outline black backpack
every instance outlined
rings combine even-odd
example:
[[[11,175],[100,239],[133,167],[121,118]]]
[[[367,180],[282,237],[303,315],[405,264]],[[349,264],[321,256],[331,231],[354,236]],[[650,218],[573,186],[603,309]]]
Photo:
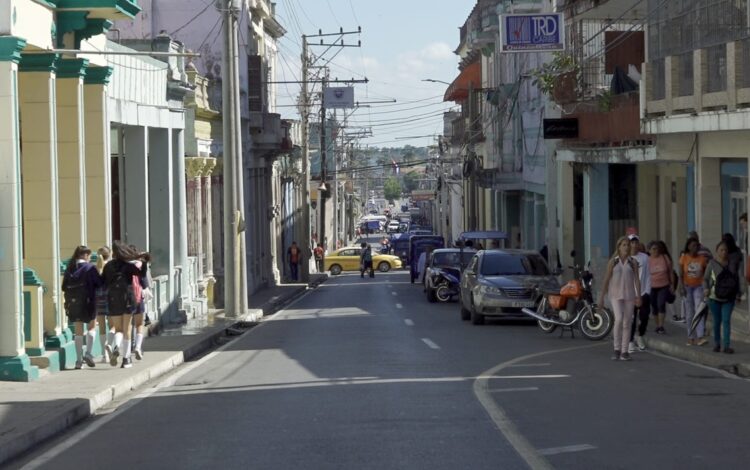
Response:
[[[732,301],[736,298],[739,291],[739,276],[726,267],[724,267],[720,273],[715,276],[714,289],[714,294],[716,298],[729,301]]]
[[[132,280],[132,276],[125,273],[118,267],[112,266],[114,272],[109,280],[107,294],[110,305],[114,305],[120,307],[125,307],[129,310],[135,306],[135,295],[133,291]]]
[[[364,252],[363,259],[366,262],[371,262],[372,260],[372,252],[370,247],[367,247]]]
[[[68,316],[72,318],[83,318],[87,316],[91,309],[91,300],[88,295],[88,291],[84,276],[79,276],[75,277],[71,276],[66,281],[66,285],[64,291],[64,307]]]

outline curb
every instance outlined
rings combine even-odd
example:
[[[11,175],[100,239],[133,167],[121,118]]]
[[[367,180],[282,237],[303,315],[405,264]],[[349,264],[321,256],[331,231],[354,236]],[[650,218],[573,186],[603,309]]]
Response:
[[[322,279],[300,289],[288,297],[279,300],[262,309],[255,309],[242,318],[234,319],[201,335],[181,351],[149,367],[130,377],[124,379],[89,397],[69,400],[74,403],[62,405],[68,409],[44,422],[40,422],[38,427],[13,437],[0,446],[0,465],[5,464],[40,444],[54,437],[90,417],[99,409],[150,381],[164,375],[180,365],[210,349],[228,330],[245,326],[249,322],[256,322],[264,316],[270,315],[290,304],[326,280]]]
[[[713,353],[710,349],[705,349],[697,346],[689,347],[675,344],[657,338],[645,337],[646,343],[648,348],[666,355],[694,363],[718,369],[745,378],[750,377],[750,364],[733,361],[731,355],[717,353]]]

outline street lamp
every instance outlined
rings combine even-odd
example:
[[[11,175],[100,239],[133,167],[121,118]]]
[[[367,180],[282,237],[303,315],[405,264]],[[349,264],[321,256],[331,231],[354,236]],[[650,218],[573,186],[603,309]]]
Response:
[[[452,84],[441,80],[435,79],[431,79],[427,78],[429,79],[421,79],[421,81],[426,82],[440,83],[443,84],[451,86],[450,85]]]

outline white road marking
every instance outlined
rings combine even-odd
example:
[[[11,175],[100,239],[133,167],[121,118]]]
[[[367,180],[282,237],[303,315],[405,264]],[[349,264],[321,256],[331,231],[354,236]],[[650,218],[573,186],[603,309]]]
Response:
[[[552,364],[550,363],[523,363],[519,364],[514,364],[507,367],[544,367],[549,366]]]
[[[527,360],[547,355],[582,349],[602,346],[602,344],[594,344],[581,346],[537,353],[519,357],[497,365],[481,374],[474,383],[473,387],[475,395],[503,435],[532,470],[552,470],[550,463],[531,444],[520,432],[512,421],[494,399],[491,394],[489,383],[490,378],[497,378],[496,374],[511,365],[522,363]]]
[[[497,393],[514,392],[537,391],[540,389],[537,387],[518,387],[516,388],[511,388],[493,389],[487,390],[491,393]]]
[[[402,309],[403,307],[403,305],[399,303],[396,303],[396,308],[398,309]]]
[[[397,294],[397,292],[393,291],[391,292],[393,296],[396,296]]]
[[[407,326],[414,326],[414,322],[410,319],[405,319],[404,322]]]
[[[583,444],[579,445],[572,445],[568,446],[556,447],[544,449],[538,449],[538,453],[542,455],[555,455],[565,453],[577,452],[596,449],[596,447],[588,444]]]
[[[428,338],[422,338],[421,340],[429,347],[432,349],[440,349],[440,347],[435,343]]]
[[[566,378],[570,378],[570,375],[562,374],[552,374],[548,375],[509,375],[501,376],[497,375],[489,376],[479,376],[478,379],[547,379]]]

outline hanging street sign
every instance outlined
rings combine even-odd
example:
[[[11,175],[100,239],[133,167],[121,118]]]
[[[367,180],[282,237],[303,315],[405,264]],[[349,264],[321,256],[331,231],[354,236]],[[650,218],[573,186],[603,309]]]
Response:
[[[565,50],[564,19],[562,13],[541,13],[537,14],[513,14],[501,15],[501,52],[538,52],[561,51]]]
[[[330,109],[341,108],[354,108],[354,91],[353,87],[326,87],[324,90],[324,96],[323,96],[325,107]]]

